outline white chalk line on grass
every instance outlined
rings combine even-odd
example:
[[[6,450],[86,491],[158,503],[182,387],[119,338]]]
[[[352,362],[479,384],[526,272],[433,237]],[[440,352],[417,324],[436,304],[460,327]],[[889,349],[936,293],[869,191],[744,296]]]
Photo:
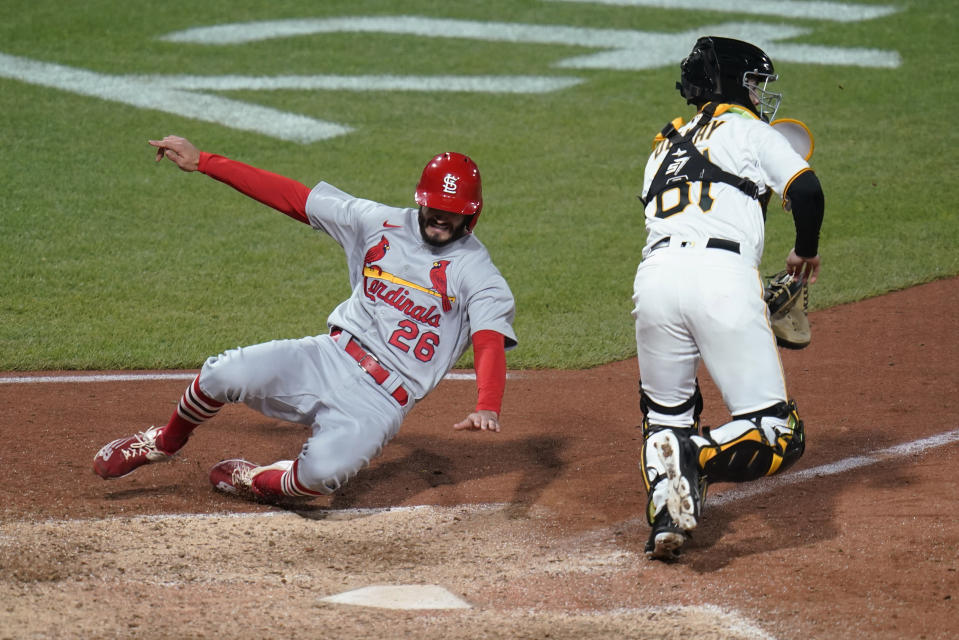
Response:
[[[91,383],[137,381],[174,380],[193,380],[198,373],[178,373],[140,373],[118,374],[57,375],[53,376],[48,375],[9,377],[0,377],[0,384],[66,383]],[[449,380],[475,380],[475,373],[448,373],[444,379]],[[517,377],[513,374],[507,374],[507,379]]]
[[[5,377],[0,377],[0,384],[65,383],[111,382],[126,381],[175,380],[192,380],[198,375],[194,373],[146,373],[112,374],[64,375],[52,375]]]

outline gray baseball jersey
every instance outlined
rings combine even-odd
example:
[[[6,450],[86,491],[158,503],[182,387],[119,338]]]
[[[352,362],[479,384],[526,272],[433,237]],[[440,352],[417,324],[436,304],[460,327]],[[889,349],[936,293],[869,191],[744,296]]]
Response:
[[[241,402],[269,416],[312,426],[313,433],[299,453],[297,483],[310,491],[334,492],[371,461],[396,434],[414,402],[433,390],[469,345],[472,333],[488,329],[504,335],[507,349],[517,344],[511,324],[515,309],[512,294],[481,243],[472,233],[442,247],[429,246],[420,235],[417,209],[393,207],[353,197],[323,182],[310,191],[305,207],[308,222],[340,243],[346,254],[353,294],[329,315],[328,326],[342,331],[337,337],[319,335],[231,349],[205,361],[198,382],[203,392],[220,402]],[[347,354],[353,338],[390,373],[384,380],[376,381]],[[407,394],[402,402],[394,395],[401,387]]]
[[[470,344],[470,335],[481,330],[493,330],[505,336],[508,349],[517,344],[512,325],[515,310],[513,296],[506,282],[492,262],[484,245],[472,233],[441,248],[424,242],[418,226],[418,209],[393,207],[354,197],[322,181],[312,191],[305,207],[312,226],[329,234],[345,249],[353,294],[329,315],[328,325],[342,328],[352,334],[389,369],[398,374],[416,399],[422,398],[438,384]]]

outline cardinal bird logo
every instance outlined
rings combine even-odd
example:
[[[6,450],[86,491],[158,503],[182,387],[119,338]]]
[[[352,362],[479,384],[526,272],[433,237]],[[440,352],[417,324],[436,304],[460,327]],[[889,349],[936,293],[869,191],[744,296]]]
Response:
[[[379,243],[370,248],[365,255],[364,264],[369,265],[382,259],[386,254],[390,247],[388,240],[385,236],[381,236]]]
[[[448,312],[452,309],[447,292],[447,282],[446,269],[450,262],[449,260],[441,260],[433,263],[430,273],[430,280],[434,290],[440,295],[442,302],[442,308],[444,312]]]

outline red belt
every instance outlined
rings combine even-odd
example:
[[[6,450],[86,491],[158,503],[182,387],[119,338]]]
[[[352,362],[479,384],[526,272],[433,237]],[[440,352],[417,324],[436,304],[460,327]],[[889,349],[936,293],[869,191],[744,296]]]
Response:
[[[351,338],[345,347],[345,352],[355,360],[361,368],[369,374],[377,384],[381,385],[390,377],[391,373],[379,363],[377,359],[362,348],[362,347],[355,339]],[[390,394],[401,406],[405,406],[409,398],[407,392],[401,384]],[[336,338],[341,334],[340,330],[336,329],[330,332],[331,337]]]

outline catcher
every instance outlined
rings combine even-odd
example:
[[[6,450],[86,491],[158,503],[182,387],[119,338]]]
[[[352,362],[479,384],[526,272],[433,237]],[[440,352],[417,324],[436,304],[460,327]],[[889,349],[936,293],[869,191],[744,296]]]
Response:
[[[646,515],[652,530],[645,550],[652,559],[674,560],[700,521],[707,483],[750,481],[785,470],[803,455],[805,444],[804,426],[794,401],[788,396],[776,340],[794,348],[808,345],[804,286],[816,281],[820,268],[818,246],[825,201],[819,180],[808,164],[813,142],[802,123],[773,121],[782,96],[769,88],[778,77],[768,56],[755,45],[727,38],[702,37],[681,64],[680,93],[698,112],[688,124],[677,118],[657,136],[645,170],[641,199],[644,205],[647,240],[634,282],[634,308],[644,441],[640,465],[648,498]],[[785,261],[785,270],[765,286],[758,272],[764,246],[766,207],[773,191],[780,193],[795,222],[795,242]],[[703,402],[696,375],[703,362],[721,393],[732,420],[716,428],[699,428]],[[795,321],[792,333],[771,327],[771,320],[786,327]]]

